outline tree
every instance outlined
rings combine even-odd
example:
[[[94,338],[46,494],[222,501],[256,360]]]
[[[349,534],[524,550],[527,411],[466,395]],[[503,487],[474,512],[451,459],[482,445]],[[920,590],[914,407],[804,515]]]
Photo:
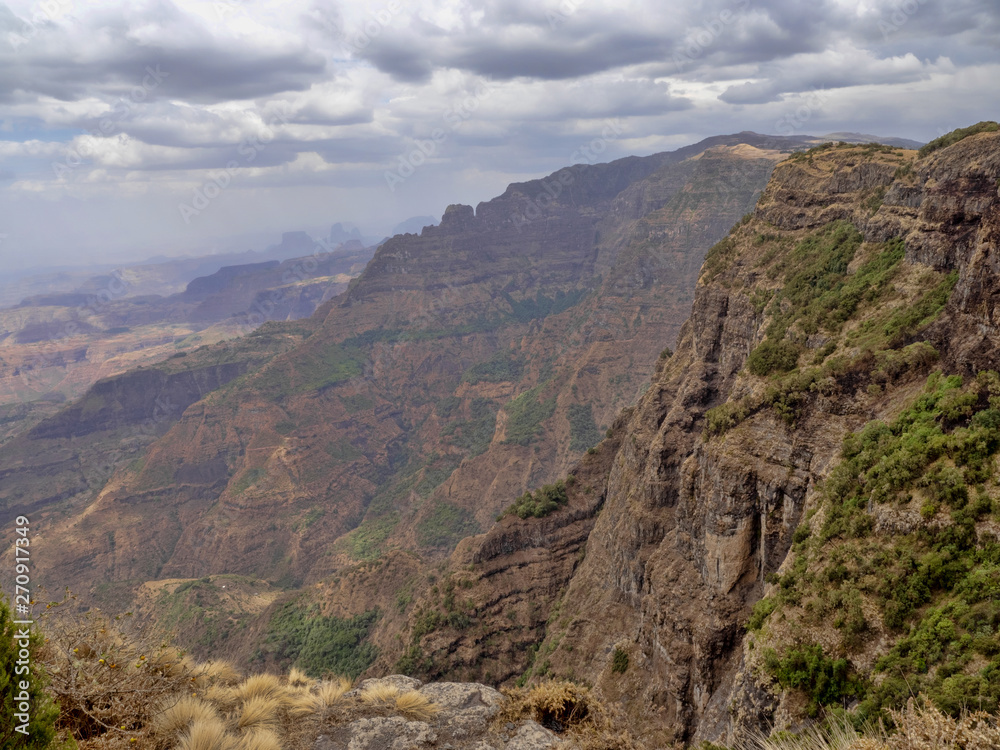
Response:
[[[50,747],[56,735],[55,725],[59,715],[59,709],[45,689],[47,678],[37,657],[42,637],[29,628],[14,623],[6,597],[0,594],[0,750],[33,750]]]

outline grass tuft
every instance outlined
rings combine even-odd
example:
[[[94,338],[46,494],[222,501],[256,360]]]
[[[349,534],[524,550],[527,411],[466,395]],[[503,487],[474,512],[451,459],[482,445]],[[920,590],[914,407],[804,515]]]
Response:
[[[215,708],[205,701],[195,697],[185,696],[176,699],[171,699],[164,703],[156,714],[152,722],[154,730],[158,736],[172,739],[198,722],[210,722],[219,718]]]
[[[217,719],[199,721],[193,724],[187,734],[183,736],[177,746],[176,750],[234,750],[236,745],[235,740],[227,731],[221,720]]]
[[[397,695],[395,702],[396,710],[407,719],[419,721],[426,721],[437,715],[440,711],[440,707],[433,703],[425,696],[417,690],[410,690]]]
[[[278,717],[278,711],[282,708],[283,702],[279,696],[256,696],[244,702],[236,722],[238,727],[244,730],[256,728],[265,728],[270,727],[277,723]]]

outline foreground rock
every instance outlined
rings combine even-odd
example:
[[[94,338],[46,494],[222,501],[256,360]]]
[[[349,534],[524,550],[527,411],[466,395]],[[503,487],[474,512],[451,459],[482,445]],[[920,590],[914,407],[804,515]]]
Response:
[[[313,747],[317,750],[414,750],[418,748],[438,748],[442,750],[543,750],[556,747],[559,739],[556,734],[532,720],[504,723],[494,728],[493,721],[503,708],[504,696],[492,688],[477,683],[437,683],[424,685],[417,679],[397,675],[379,679],[364,680],[354,694],[381,685],[391,685],[403,690],[417,690],[441,709],[436,716],[425,721],[409,720],[401,716],[365,717],[340,726],[332,727],[318,737]]]

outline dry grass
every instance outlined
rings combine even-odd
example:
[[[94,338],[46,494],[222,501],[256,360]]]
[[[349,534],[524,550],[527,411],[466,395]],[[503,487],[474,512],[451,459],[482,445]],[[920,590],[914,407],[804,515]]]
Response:
[[[415,690],[409,690],[398,695],[395,700],[395,710],[407,719],[421,721],[428,721],[440,712],[440,707],[430,701],[426,696]]]
[[[192,663],[166,644],[156,640],[128,615],[111,619],[93,610],[83,611],[69,592],[62,601],[49,603],[39,625],[46,637],[38,658],[50,677],[49,690],[60,705],[59,731],[79,741],[100,741],[100,747],[134,747],[132,740],[147,737],[157,713],[169,702],[175,702],[186,693],[191,680]]]
[[[220,717],[212,705],[201,699],[189,696],[183,696],[179,698],[172,698],[165,701],[155,713],[151,722],[152,728],[155,734],[166,739],[172,740],[196,723],[219,721]]]
[[[305,687],[309,688],[316,684],[317,680],[308,676],[304,671],[296,667],[292,667],[289,672],[288,677],[288,684],[294,687]]]
[[[177,746],[177,750],[234,750],[236,746],[236,740],[226,730],[225,725],[219,720],[212,721],[200,721],[192,725],[188,733],[183,736]]]
[[[193,670],[195,679],[199,687],[206,687],[210,685],[234,685],[240,681],[242,676],[231,663],[220,660],[215,660],[199,665]]]
[[[395,707],[396,701],[401,693],[400,689],[393,684],[381,682],[367,687],[360,693],[360,699],[364,704],[373,708],[377,708],[386,709]]]
[[[227,685],[217,685],[213,684],[206,688],[202,694],[205,700],[215,705],[223,712],[228,712],[236,707],[238,700],[235,689]]]
[[[502,690],[509,700],[494,721],[497,726],[530,718],[557,733],[576,750],[635,750],[641,746],[624,726],[623,718],[601,703],[590,689],[568,681],[550,680],[528,688]]]
[[[244,702],[240,709],[236,722],[237,727],[242,730],[273,727],[278,721],[278,714],[284,703],[278,697],[268,697],[256,696]]]
[[[280,738],[275,732],[265,729],[260,729],[248,733],[241,738],[238,746],[238,750],[282,750],[283,746]]]
[[[943,713],[932,705],[911,698],[905,710],[889,712],[896,727],[891,733],[880,727],[868,727],[859,733],[849,723],[834,721],[825,729],[815,727],[795,735],[780,733],[773,737],[759,735],[737,745],[737,750],[995,750],[1000,747],[1000,728],[997,716],[979,712],[965,713],[957,720]]]
[[[286,692],[285,687],[280,677],[271,674],[263,673],[249,677],[235,688],[235,695],[240,701],[247,702],[254,698],[260,698],[282,700]]]
[[[321,705],[328,708],[336,705],[342,701],[346,692],[350,690],[352,686],[352,682],[347,678],[342,678],[335,680],[321,682],[316,689],[316,697]]]
[[[963,714],[958,720],[944,714],[931,705],[920,705],[911,698],[905,710],[890,713],[899,730],[887,739],[885,746],[888,750],[934,750],[940,749],[984,750],[1000,748],[1000,727],[996,716],[977,711]]]

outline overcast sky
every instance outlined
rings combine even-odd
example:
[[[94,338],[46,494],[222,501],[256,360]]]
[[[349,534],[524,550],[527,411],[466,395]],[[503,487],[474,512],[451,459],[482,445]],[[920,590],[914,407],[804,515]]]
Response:
[[[562,166],[677,148],[708,136],[745,130],[778,134],[856,131],[927,141],[946,131],[1000,115],[1000,11],[997,0],[631,0],[390,0],[367,3],[329,0],[105,0],[0,0],[0,257],[6,267],[134,259],[227,246],[229,237],[324,227],[351,220],[373,235],[414,214],[440,214],[448,202],[476,203],[500,193],[509,182],[547,174]]]

